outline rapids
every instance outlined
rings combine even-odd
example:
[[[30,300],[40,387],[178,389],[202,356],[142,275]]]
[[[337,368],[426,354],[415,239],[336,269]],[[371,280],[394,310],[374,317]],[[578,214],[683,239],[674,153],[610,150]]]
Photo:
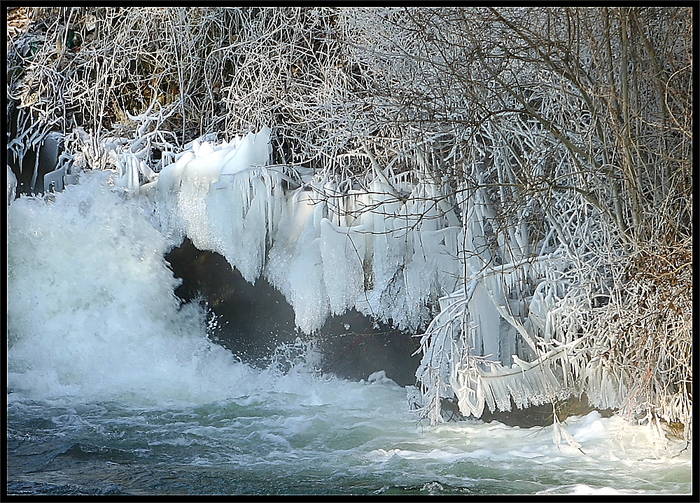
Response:
[[[299,344],[278,348],[267,368],[252,367],[207,338],[207,315],[197,303],[181,305],[173,293],[178,283],[162,257],[173,244],[157,231],[151,206],[114,188],[109,172],[83,174],[79,183],[54,196],[54,201],[21,196],[8,208],[8,493],[59,494],[516,494],[542,493],[595,494],[689,493],[691,489],[691,450],[682,443],[662,439],[646,426],[630,424],[620,417],[603,418],[596,412],[568,419],[564,426],[582,448],[554,445],[552,427],[519,428],[479,421],[452,422],[430,427],[408,410],[405,389],[378,374],[357,383],[318,372],[313,345]]]

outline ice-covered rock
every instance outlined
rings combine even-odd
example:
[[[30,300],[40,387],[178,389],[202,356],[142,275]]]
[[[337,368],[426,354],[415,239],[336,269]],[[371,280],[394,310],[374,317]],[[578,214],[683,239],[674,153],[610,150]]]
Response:
[[[9,206],[15,198],[15,194],[17,185],[17,179],[13,172],[9,166],[7,166],[7,205]]]
[[[440,186],[427,172],[418,170],[414,182],[374,169],[367,191],[287,167],[271,166],[270,128],[228,142],[198,141],[159,173],[153,197],[161,230],[177,244],[187,236],[198,249],[218,252],[252,284],[262,275],[287,298],[294,311],[296,326],[306,334],[317,332],[331,315],[341,315],[351,309],[405,331],[418,331],[430,323],[422,340],[423,359],[416,375],[428,394],[421,401],[435,410],[430,417],[437,418],[442,398],[456,398],[463,413],[480,416],[485,408],[510,411],[512,399],[518,407],[541,404],[558,394],[557,386],[567,386],[568,370],[558,374],[550,366],[567,367],[566,354],[545,355],[536,347],[534,336],[552,337],[547,319],[557,299],[540,263],[547,259],[549,268],[559,260],[553,253],[536,259],[527,255],[527,230],[518,225],[506,233],[493,231],[494,209],[484,189],[464,191],[468,196],[462,203],[462,226],[453,210],[444,203]],[[532,300],[529,316],[525,294]],[[536,369],[527,362],[538,361]]]

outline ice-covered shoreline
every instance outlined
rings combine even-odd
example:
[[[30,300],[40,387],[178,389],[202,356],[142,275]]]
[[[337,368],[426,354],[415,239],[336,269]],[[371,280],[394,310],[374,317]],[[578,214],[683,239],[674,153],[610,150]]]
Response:
[[[623,404],[627,384],[606,367],[586,337],[572,337],[571,317],[581,285],[563,277],[573,260],[565,244],[550,246],[547,238],[536,244],[540,255],[529,253],[528,228],[522,225],[487,246],[494,234],[485,222],[494,210],[485,193],[477,189],[461,202],[462,213],[439,207],[441,185],[427,174],[412,182],[379,170],[368,176],[368,188],[339,187],[338,183],[286,166],[271,166],[270,128],[265,129],[224,143],[206,139],[196,140],[157,174],[137,160],[128,142],[108,142],[104,147],[116,165],[116,173],[102,180],[143,212],[165,250],[189,238],[197,248],[219,253],[252,284],[261,275],[283,294],[295,312],[295,323],[303,332],[314,333],[330,317],[351,309],[408,331],[427,326],[422,338],[422,360],[416,375],[418,388],[410,400],[434,423],[442,422],[443,399],[454,399],[463,415],[480,417],[485,409],[503,411],[554,402],[585,393],[593,406],[615,408]],[[150,247],[145,236],[132,237],[137,247]],[[92,189],[68,188],[73,193],[88,190],[105,191],[92,183]],[[464,225],[454,225],[459,217]]]

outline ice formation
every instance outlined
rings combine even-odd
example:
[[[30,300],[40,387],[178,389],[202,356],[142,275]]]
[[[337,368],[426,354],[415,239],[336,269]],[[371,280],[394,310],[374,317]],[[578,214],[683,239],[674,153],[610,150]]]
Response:
[[[371,194],[353,192],[343,195],[345,207],[339,208],[319,195],[339,190],[328,181],[299,183],[300,176],[291,169],[268,166],[270,154],[269,128],[256,133],[224,143],[197,142],[173,163],[163,168],[151,189],[162,231],[176,241],[187,235],[198,248],[219,252],[251,283],[262,274],[283,293],[295,310],[297,326],[307,334],[318,330],[329,316],[353,308],[404,329],[415,330],[430,319],[429,307],[438,297],[454,290],[459,280],[459,227],[449,227],[428,199],[437,189],[428,181],[402,188],[410,193],[405,203],[392,196],[386,180],[376,179],[371,183]],[[356,211],[364,207],[376,208],[371,211]]]
[[[246,280],[253,282],[259,276],[264,264],[268,238],[272,233],[282,211],[283,197],[282,181],[284,177],[283,172],[265,168],[269,157],[269,130],[217,145],[209,142],[196,143],[175,162],[163,168],[153,189],[162,230],[177,240],[187,235],[198,248],[217,252],[224,256],[232,266],[238,269]]]
[[[151,200],[160,231],[176,245],[185,235],[200,249],[218,252],[251,283],[262,275],[281,291],[294,309],[296,325],[306,334],[319,330],[330,315],[340,314],[351,308],[405,330],[416,332],[426,328],[421,340],[423,357],[416,375],[420,385],[415,402],[433,422],[441,421],[441,399],[455,397],[462,413],[479,417],[485,408],[504,410],[542,404],[580,392],[586,382],[590,396],[603,406],[617,405],[624,390],[599,360],[586,361],[579,356],[575,322],[566,319],[566,282],[556,275],[566,269],[567,257],[565,247],[547,248],[548,238],[538,245],[539,255],[532,254],[527,226],[517,225],[497,234],[489,227],[495,216],[485,189],[463,190],[468,196],[455,208],[448,208],[441,196],[444,188],[419,164],[413,182],[375,166],[364,190],[301,172],[290,166],[271,166],[270,129],[266,128],[225,143],[204,138],[194,142],[158,173],[145,169],[138,157],[123,149],[113,156],[119,174],[117,186]],[[479,177],[479,166],[473,166],[473,176]]]

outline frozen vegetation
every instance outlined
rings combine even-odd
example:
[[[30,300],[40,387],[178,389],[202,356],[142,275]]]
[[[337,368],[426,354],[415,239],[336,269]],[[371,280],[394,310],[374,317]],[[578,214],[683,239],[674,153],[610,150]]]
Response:
[[[198,248],[217,251],[250,282],[263,275],[288,298],[301,331],[313,334],[329,316],[352,308],[421,336],[421,362],[410,400],[434,423],[442,421],[443,399],[454,399],[465,416],[549,403],[584,394],[594,407],[618,409],[625,416],[685,425],[685,439],[690,439],[692,323],[690,17],[685,9],[389,9],[276,8],[270,9],[56,9],[15,11],[16,28],[8,31],[9,83],[15,134],[9,152],[19,160],[52,129],[65,132],[65,161],[75,169],[113,169],[115,190],[147,207],[162,236],[173,246],[187,235]]]

